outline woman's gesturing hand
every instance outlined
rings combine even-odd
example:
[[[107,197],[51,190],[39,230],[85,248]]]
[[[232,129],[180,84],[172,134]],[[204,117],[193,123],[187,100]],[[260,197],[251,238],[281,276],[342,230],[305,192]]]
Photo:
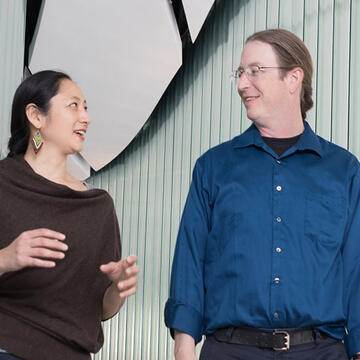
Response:
[[[64,234],[48,229],[42,228],[23,232],[8,246],[0,250],[0,275],[7,272],[19,270],[26,267],[35,267],[50,268],[55,267],[56,263],[50,259],[59,260],[64,258],[68,247],[68,246],[62,242],[66,239]]]
[[[103,301],[103,319],[108,319],[118,312],[124,301],[129,296],[135,294],[138,284],[137,275],[139,271],[139,267],[136,264],[137,258],[135,255],[131,255],[117,262],[110,262],[100,266],[100,270],[107,275],[112,282],[112,284],[105,293]]]
[[[131,255],[117,262],[110,262],[104,265],[101,265],[100,270],[107,275],[109,279],[113,282],[116,287],[120,297],[125,298],[131,295],[135,294],[137,287],[137,275],[139,271],[139,268],[136,264],[137,258],[135,255]]]

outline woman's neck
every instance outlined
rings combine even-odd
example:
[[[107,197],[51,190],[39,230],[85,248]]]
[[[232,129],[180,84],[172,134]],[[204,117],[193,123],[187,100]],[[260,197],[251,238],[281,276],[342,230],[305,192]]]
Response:
[[[67,169],[67,159],[66,155],[63,155],[50,150],[44,151],[46,149],[41,149],[36,155],[31,147],[27,149],[27,150],[24,156],[25,161],[29,164],[36,173],[44,177],[49,180],[59,183],[66,183],[69,176]]]

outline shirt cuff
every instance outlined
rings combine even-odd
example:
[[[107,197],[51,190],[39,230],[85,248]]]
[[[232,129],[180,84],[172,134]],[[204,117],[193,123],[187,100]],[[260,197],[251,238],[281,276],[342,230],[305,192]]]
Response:
[[[345,343],[349,356],[351,356],[358,352],[360,352],[360,329],[356,328],[352,330],[351,330],[345,338]]]
[[[202,337],[203,327],[203,319],[201,314],[197,310],[190,306],[184,303],[170,299],[166,302],[165,311],[165,323],[168,328],[177,330],[188,334],[194,338],[195,344],[201,341]],[[172,330],[170,334],[174,337]]]

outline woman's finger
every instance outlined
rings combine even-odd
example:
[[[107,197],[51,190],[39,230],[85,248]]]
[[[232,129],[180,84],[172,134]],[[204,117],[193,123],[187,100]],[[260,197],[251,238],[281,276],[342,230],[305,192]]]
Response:
[[[128,279],[118,282],[117,287],[120,291],[123,291],[128,289],[134,286],[137,286],[137,277],[132,277]]]
[[[55,239],[51,239],[43,237],[37,237],[30,240],[29,245],[33,248],[45,248],[66,251],[68,250],[68,245],[62,242]]]
[[[21,235],[32,238],[41,237],[45,237],[50,239],[61,240],[59,241],[65,240],[66,237],[65,234],[58,232],[45,228],[41,228],[39,229],[31,230],[23,232]]]
[[[50,250],[46,248],[33,248],[29,250],[29,256],[33,258],[38,258],[57,259],[63,259],[65,256],[64,252]]]
[[[119,297],[124,298],[128,297],[136,293],[136,289],[138,289],[134,287],[130,289],[119,293]]]
[[[135,265],[131,266],[132,267],[126,269],[125,272],[127,277],[136,276],[138,274],[139,270],[139,266],[138,265]]]
[[[100,268],[101,271],[107,274],[108,274],[115,271],[116,269],[116,262],[109,262],[109,263],[101,265]]]
[[[128,266],[131,266],[137,262],[137,256],[135,255],[130,255],[126,257],[125,260]]]
[[[56,265],[57,264],[53,261],[43,260],[35,258],[28,258],[28,262],[27,266],[32,267],[50,268],[54,268]]]

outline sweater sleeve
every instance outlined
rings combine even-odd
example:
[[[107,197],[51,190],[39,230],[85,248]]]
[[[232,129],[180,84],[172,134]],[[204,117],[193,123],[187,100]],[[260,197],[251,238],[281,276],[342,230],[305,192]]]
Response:
[[[107,239],[112,242],[108,245],[111,247],[112,255],[111,261],[118,261],[121,259],[122,253],[121,242],[121,238],[119,224],[113,200],[109,194],[106,195],[108,195],[110,204],[109,205],[109,210],[108,223],[109,231],[111,228],[111,239]]]
[[[206,240],[209,232],[210,214],[209,198],[208,196],[206,176],[202,162],[203,158],[200,158],[196,164],[193,173],[193,177],[181,221],[176,245],[172,268],[170,291],[170,296],[165,307],[165,323],[167,327],[181,331],[190,335],[194,338],[196,343],[200,341],[203,333],[204,323],[204,294],[203,269]]]
[[[121,239],[121,237],[119,225],[116,213],[114,208],[113,212],[114,220],[114,257],[116,261],[120,260],[122,256]]]

